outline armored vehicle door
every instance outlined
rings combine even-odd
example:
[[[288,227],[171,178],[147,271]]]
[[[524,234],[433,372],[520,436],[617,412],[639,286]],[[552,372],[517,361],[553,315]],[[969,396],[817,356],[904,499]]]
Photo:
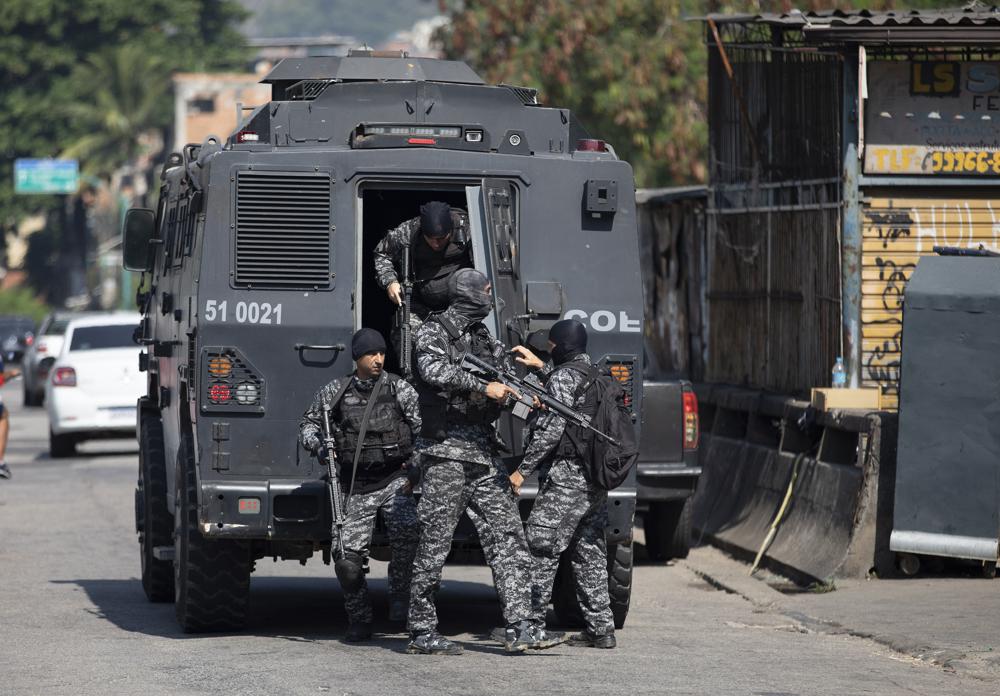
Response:
[[[485,322],[491,333],[508,346],[524,343],[526,336],[526,318],[518,271],[518,241],[517,187],[513,182],[503,179],[484,179],[481,185],[466,187],[474,262],[477,269],[491,279],[495,310],[487,318]],[[521,423],[513,419],[509,413],[503,413],[499,428],[505,441],[511,444],[514,454],[522,455]]]
[[[524,337],[520,322],[523,318],[523,303],[517,290],[519,281],[517,271],[518,226],[516,204],[516,187],[512,182],[502,179],[484,179],[481,186],[466,187],[475,267],[491,279],[496,311],[487,318],[486,323],[492,333],[500,340],[509,345],[521,343]]]

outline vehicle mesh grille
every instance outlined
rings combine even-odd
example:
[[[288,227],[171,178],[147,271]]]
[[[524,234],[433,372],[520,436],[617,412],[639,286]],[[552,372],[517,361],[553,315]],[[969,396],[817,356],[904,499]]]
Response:
[[[331,198],[329,174],[238,172],[236,189],[236,226],[235,281],[237,285],[252,287],[330,287]]]

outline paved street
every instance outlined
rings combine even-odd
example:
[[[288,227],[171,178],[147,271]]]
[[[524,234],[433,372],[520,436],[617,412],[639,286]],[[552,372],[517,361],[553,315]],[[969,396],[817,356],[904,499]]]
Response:
[[[500,619],[487,568],[449,565],[439,599],[444,631],[466,645],[466,655],[450,658],[405,655],[402,633],[384,633],[367,646],[343,644],[345,617],[333,571],[315,558],[305,568],[293,562],[260,561],[252,582],[252,618],[245,634],[185,636],[175,624],[172,606],[148,604],[140,587],[138,547],[133,529],[133,490],[136,472],[136,449],[132,442],[88,442],[74,459],[52,460],[48,456],[44,409],[22,410],[19,381],[2,390],[13,420],[8,458],[15,478],[0,482],[0,694],[470,694],[516,693],[843,694],[927,694],[992,692],[995,684],[904,655],[879,642],[847,633],[815,630],[807,623],[736,593],[717,590],[696,573],[696,560],[670,566],[642,565],[636,569],[632,610],[615,652],[563,647],[511,658],[484,637]],[[385,564],[375,562],[372,574],[377,613],[385,614]],[[864,592],[852,596],[853,603],[864,602]],[[980,622],[995,622],[995,612]]]

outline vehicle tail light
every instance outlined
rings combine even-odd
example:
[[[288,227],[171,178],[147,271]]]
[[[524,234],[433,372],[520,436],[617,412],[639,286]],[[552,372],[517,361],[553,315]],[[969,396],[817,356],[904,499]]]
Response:
[[[203,365],[204,373],[204,397],[203,408],[212,411],[244,411],[261,412],[264,399],[264,383],[259,373],[239,351],[233,348],[211,348],[206,351]]]
[[[37,354],[38,353],[46,353],[48,349],[47,345],[44,343],[39,343],[36,349]]]
[[[33,345],[34,343],[34,338],[32,335],[29,335],[25,336],[24,341],[25,346],[29,347]]]
[[[223,403],[229,401],[232,395],[229,385],[222,383],[212,383],[209,388],[209,399],[214,403]]]
[[[631,409],[633,404],[633,397],[634,393],[633,384],[633,363],[630,361],[609,361],[609,370],[612,377],[621,383],[625,393],[624,398],[624,405]]]
[[[255,142],[260,142],[260,136],[256,132],[245,130],[238,132],[236,139],[237,143]]]
[[[685,450],[692,450],[697,448],[699,437],[699,424],[698,405],[697,398],[694,392],[687,388],[683,392],[683,415],[684,439],[683,446]]]
[[[74,387],[77,386],[77,376],[74,368],[70,367],[59,367],[52,373],[52,386]]]

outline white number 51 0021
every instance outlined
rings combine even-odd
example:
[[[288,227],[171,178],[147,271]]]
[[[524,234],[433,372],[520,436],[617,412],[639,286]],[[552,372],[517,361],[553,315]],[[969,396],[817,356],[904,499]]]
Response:
[[[282,305],[263,302],[241,302],[236,303],[232,319],[237,323],[268,324],[282,324]],[[206,301],[204,319],[209,322],[226,322],[230,320],[228,301],[219,301],[210,299]]]

